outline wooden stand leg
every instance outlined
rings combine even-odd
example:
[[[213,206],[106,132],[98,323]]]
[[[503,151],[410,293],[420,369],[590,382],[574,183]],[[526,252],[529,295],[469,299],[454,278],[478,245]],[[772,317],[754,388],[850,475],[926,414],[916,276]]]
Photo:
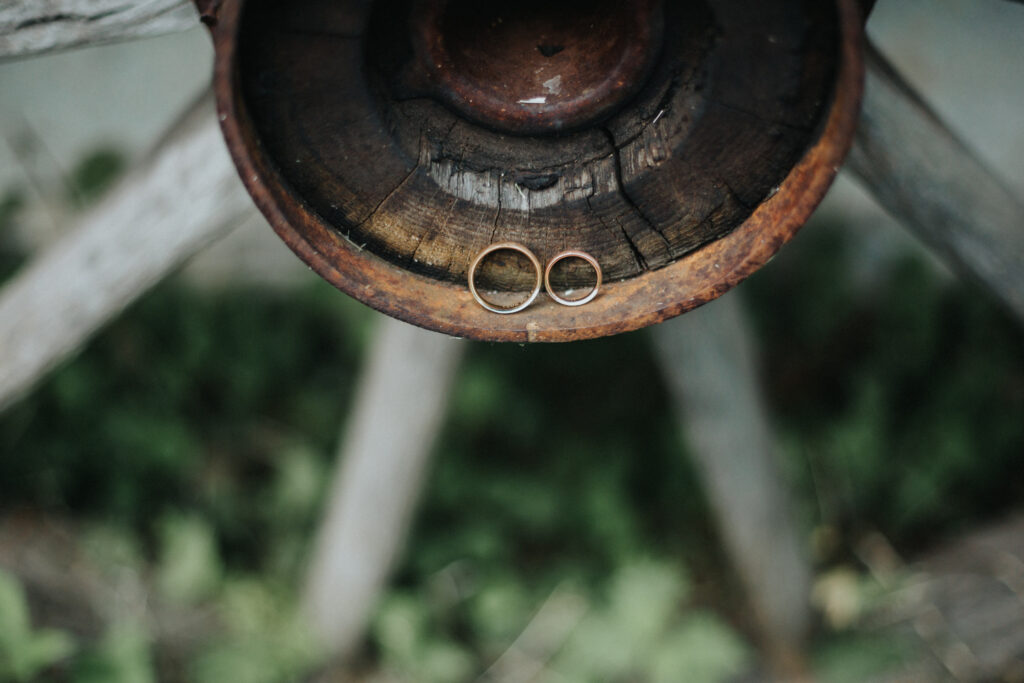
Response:
[[[763,640],[775,673],[793,681],[802,671],[801,650],[809,625],[810,568],[801,546],[801,536],[790,513],[786,487],[779,477],[773,457],[773,438],[760,394],[755,357],[740,300],[731,294],[676,319],[653,328],[655,348],[675,403],[678,418],[688,437],[689,449],[705,488],[724,546],[745,589],[761,630]]]
[[[959,139],[877,50],[870,46],[866,53],[867,79],[862,116],[848,165],[881,205],[952,266],[985,285],[1024,323],[1024,203]]]
[[[184,116],[147,160],[129,172],[125,180],[69,231],[68,235],[24,268],[0,292],[0,411],[25,393],[54,366],[80,347],[94,332],[195,253],[255,212],[227,152],[218,128],[212,97],[207,94]]]
[[[335,654],[344,658],[358,646],[377,599],[405,539],[412,513],[423,483],[432,448],[446,412],[448,394],[466,343],[381,316],[355,405],[339,455],[339,464],[330,490],[325,515],[316,540],[303,601],[304,609],[317,636]]]
[[[60,50],[158,35],[193,28],[199,26],[199,16],[194,5],[187,0],[34,0],[11,0],[0,4],[0,58],[23,58]]]

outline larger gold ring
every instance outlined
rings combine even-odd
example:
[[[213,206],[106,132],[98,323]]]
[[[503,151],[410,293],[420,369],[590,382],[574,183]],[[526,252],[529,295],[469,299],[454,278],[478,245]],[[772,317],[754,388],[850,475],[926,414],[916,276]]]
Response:
[[[536,299],[542,289],[542,267],[536,256],[527,247],[515,242],[502,242],[490,245],[478,254],[470,266],[468,274],[468,285],[473,298],[484,308],[489,311],[500,314],[511,314],[524,310]],[[485,257],[497,251],[509,250],[521,253],[528,257],[536,271],[536,282],[528,298],[522,303],[510,308],[502,308],[492,305],[483,298],[477,290],[475,282],[475,274],[476,270]]]
[[[550,260],[544,272],[544,284],[548,295],[558,303],[567,306],[580,306],[590,302],[597,296],[602,282],[602,271],[598,262],[595,258],[585,252],[574,250],[569,250],[560,253]],[[558,296],[551,287],[550,274],[554,266],[559,262],[569,258],[578,258],[588,263],[594,268],[596,280],[592,290],[585,296],[578,299],[568,299]]]

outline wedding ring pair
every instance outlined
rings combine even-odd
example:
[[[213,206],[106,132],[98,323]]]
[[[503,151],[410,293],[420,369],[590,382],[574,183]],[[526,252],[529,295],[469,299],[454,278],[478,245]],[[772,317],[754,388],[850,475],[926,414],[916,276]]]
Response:
[[[596,297],[602,282],[602,271],[596,259],[585,252],[574,250],[563,251],[551,259],[543,270],[537,257],[528,248],[516,242],[500,242],[489,246],[479,253],[473,261],[468,272],[468,283],[471,294],[478,304],[489,311],[500,314],[511,314],[524,310],[536,300],[543,286],[551,298],[559,304],[567,306],[580,306],[590,302]],[[536,272],[535,283],[526,301],[511,307],[499,307],[485,300],[478,291],[475,280],[476,271],[486,257],[498,251],[513,251],[524,255],[528,258]],[[554,266],[560,262],[571,258],[580,259],[589,264],[595,270],[596,280],[591,291],[581,298],[575,299],[568,299],[558,295],[551,286],[551,273]]]

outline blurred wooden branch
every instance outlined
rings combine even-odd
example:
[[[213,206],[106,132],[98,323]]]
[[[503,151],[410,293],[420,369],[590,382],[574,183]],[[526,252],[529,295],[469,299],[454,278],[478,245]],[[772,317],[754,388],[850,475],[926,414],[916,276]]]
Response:
[[[423,486],[429,460],[447,408],[449,391],[467,343],[381,316],[339,456],[339,460],[310,565],[303,605],[314,632],[329,650],[343,658],[358,648],[380,593],[405,540],[415,504]]]
[[[789,510],[789,495],[774,463],[774,440],[762,399],[752,338],[739,297],[732,294],[653,329],[653,338],[664,376],[674,397],[678,421],[688,437],[689,450],[701,478],[725,548],[746,591],[774,672],[781,680],[794,681],[802,676],[802,650],[810,623],[810,565],[802,549],[801,534]]]
[[[867,80],[864,105],[858,132],[848,162],[850,169],[889,211],[950,264],[985,285],[1022,321],[1024,321],[1024,203],[960,140],[875,48],[869,46],[867,53]]]
[[[862,630],[897,641],[917,644],[916,657],[907,657],[905,666],[870,679],[872,683],[904,683],[908,681],[1024,681],[1024,514],[1018,513],[984,528],[973,529],[908,566],[902,566],[885,540],[876,534],[866,539],[859,552],[881,585],[888,589],[883,598],[876,600],[862,619]],[[872,561],[880,554],[882,562]]]
[[[255,210],[235,171],[220,133],[211,97],[208,93],[182,117],[150,157],[131,170],[124,181],[77,223],[63,239],[23,268],[0,292],[0,410],[28,391],[37,381],[62,360],[80,347],[94,332],[195,253],[252,214]]]
[[[0,3],[0,59],[32,56],[64,49],[157,35],[190,29],[199,25],[199,18],[195,6],[186,0],[14,0]]]

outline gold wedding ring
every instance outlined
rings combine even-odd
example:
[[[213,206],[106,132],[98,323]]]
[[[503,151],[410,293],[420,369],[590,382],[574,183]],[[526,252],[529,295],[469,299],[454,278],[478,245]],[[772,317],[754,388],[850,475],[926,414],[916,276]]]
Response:
[[[544,273],[544,286],[549,296],[558,303],[567,306],[580,306],[590,302],[595,298],[602,283],[602,271],[598,262],[595,258],[585,252],[574,250],[567,250],[557,255],[549,261]],[[577,258],[589,263],[595,270],[596,280],[592,290],[585,296],[578,299],[566,299],[556,294],[550,284],[550,274],[554,266],[559,262],[570,258]]]
[[[500,314],[511,314],[524,310],[536,299],[542,289],[542,267],[536,256],[527,247],[515,242],[502,242],[490,245],[478,254],[471,264],[468,273],[468,285],[473,298],[484,308],[489,311]],[[475,274],[478,267],[482,262],[484,258],[493,253],[502,250],[514,251],[523,254],[529,259],[536,271],[536,282],[528,298],[522,303],[510,308],[504,308],[498,307],[486,301],[477,290],[475,282]]]

